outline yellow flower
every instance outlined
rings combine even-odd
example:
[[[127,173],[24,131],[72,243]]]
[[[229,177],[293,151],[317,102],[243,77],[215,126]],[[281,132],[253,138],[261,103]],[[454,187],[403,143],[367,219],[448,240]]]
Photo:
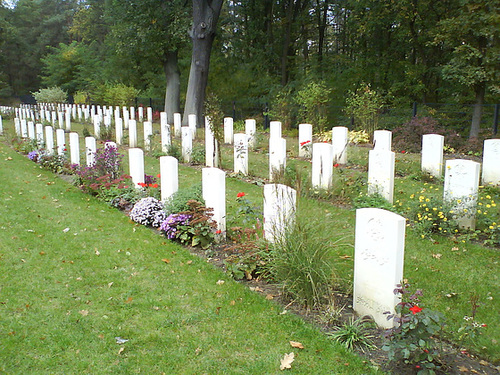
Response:
[[[487,200],[488,199],[491,199],[491,196],[490,195],[486,195]]]
[[[494,229],[494,226],[490,225],[489,228],[490,229]]]
[[[486,205],[487,208],[491,208],[491,205],[489,204]]]

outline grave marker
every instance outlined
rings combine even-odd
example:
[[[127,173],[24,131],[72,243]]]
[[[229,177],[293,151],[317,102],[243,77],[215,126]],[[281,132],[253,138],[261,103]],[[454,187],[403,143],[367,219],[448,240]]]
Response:
[[[81,165],[80,164],[80,159],[79,138],[79,134],[75,132],[73,132],[69,134],[70,147],[70,158],[71,164]]]
[[[217,228],[220,233],[221,237],[225,237],[226,225],[226,206],[225,195],[226,191],[225,184],[225,172],[217,168],[202,168],[202,189],[206,207],[213,209],[212,213],[213,213],[212,219],[217,223]]]
[[[323,189],[327,190],[331,187],[333,174],[333,146],[328,143],[314,143],[312,151],[312,187],[316,189]]]
[[[421,166],[421,170],[428,173],[433,176],[439,178],[442,176],[443,164],[443,158],[444,138],[442,135],[434,134],[426,134],[422,136]]]
[[[312,124],[299,124],[299,139],[298,137],[299,145],[299,154],[298,152],[299,157],[310,158],[312,155]]]
[[[347,162],[347,148],[349,143],[348,132],[347,127],[339,127],[341,126],[332,128],[332,135],[333,157],[333,163],[346,164]]]
[[[393,204],[394,179],[395,157],[395,153],[384,149],[375,149],[369,151],[368,180],[368,195],[380,194],[384,198],[390,203]]]
[[[189,163],[191,161],[191,157],[193,145],[192,140],[192,131],[190,127],[188,126],[181,127],[182,142],[181,140],[182,148],[182,156],[185,163]]]
[[[144,183],[144,153],[142,149],[138,148],[129,148],[129,169],[132,180],[137,188],[141,188],[140,183]]]
[[[475,223],[476,205],[478,196],[478,192],[480,168],[480,163],[469,160],[457,159],[446,161],[443,201],[452,205],[453,216],[458,223],[460,227],[465,228],[475,229]]]
[[[161,193],[161,200],[165,203],[178,189],[178,161],[175,157],[171,156],[160,156],[160,171]]]
[[[45,126],[45,140],[46,146],[45,144],[46,149],[50,156],[54,154],[54,135],[52,126]]]
[[[367,315],[372,316],[376,323],[383,328],[392,328],[394,323],[393,319],[388,321],[386,312],[395,313],[395,307],[399,302],[399,297],[393,293],[396,285],[402,282],[403,278],[405,226],[406,222],[405,218],[392,212],[377,208],[364,208],[356,210],[354,273],[353,308],[359,316]]]
[[[485,185],[491,184],[492,185],[500,185],[500,139],[488,139],[484,141],[483,155],[483,159],[482,184]]]
[[[227,144],[233,144],[234,139],[233,128],[233,118],[229,117],[225,117],[224,120],[224,143]]]
[[[244,175],[248,175],[248,134],[238,133],[234,135],[234,173],[240,173]]]
[[[86,158],[86,165],[88,166],[92,166],[95,162],[95,154],[97,150],[96,138],[90,136],[85,138]]]
[[[282,240],[288,231],[290,231],[295,223],[296,205],[296,192],[293,188],[280,184],[266,184],[264,187],[264,235],[267,241],[274,242]]]
[[[378,150],[382,150],[391,151],[392,147],[392,132],[387,130],[375,130],[373,136],[374,149]]]
[[[254,149],[256,144],[256,120],[254,119],[246,119],[245,122],[245,133],[248,137],[248,148]]]

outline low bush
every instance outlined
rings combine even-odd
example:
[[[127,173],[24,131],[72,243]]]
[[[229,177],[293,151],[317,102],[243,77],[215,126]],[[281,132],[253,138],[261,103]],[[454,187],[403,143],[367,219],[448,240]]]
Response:
[[[64,90],[59,87],[53,87],[41,89],[36,92],[31,92],[35,99],[38,103],[66,103],[68,95]]]
[[[451,129],[440,126],[436,119],[429,117],[415,117],[408,122],[398,127],[393,130],[393,146],[394,150],[415,153],[421,152],[422,146],[422,136],[426,134],[439,134],[444,136],[446,145],[455,149],[457,149],[466,141],[457,132]]]

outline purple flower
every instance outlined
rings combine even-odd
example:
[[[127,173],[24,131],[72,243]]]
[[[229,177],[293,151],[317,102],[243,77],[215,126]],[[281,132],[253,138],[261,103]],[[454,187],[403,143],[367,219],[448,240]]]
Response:
[[[176,239],[177,227],[181,225],[187,225],[192,215],[185,214],[171,214],[162,222],[160,226],[160,230],[165,232],[165,235],[170,239]]]

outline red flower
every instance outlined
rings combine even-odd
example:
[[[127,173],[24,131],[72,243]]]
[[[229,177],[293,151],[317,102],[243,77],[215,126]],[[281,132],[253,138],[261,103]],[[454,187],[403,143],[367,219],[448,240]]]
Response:
[[[152,184],[153,189],[154,188],[158,188],[158,184],[156,183],[154,184]]]
[[[403,153],[403,154],[407,152],[404,150],[402,150],[401,153]]]
[[[217,230],[216,233],[217,234],[221,234],[221,230]]]
[[[157,178],[160,178],[162,176],[159,174],[157,174]]]
[[[487,324],[481,324],[481,327],[487,327]]]
[[[339,167],[339,164],[337,163],[333,165],[335,168]]]
[[[237,194],[237,198],[240,198],[245,196],[246,194],[243,192],[241,192]]]
[[[311,142],[310,140],[306,140],[308,141],[301,142],[300,145],[301,147]]]
[[[138,185],[142,187],[146,187],[148,185],[142,182],[141,182],[136,185]]]
[[[416,314],[419,312],[421,312],[423,309],[418,306],[414,305],[416,306],[414,306],[409,309],[412,313],[413,314],[415,315]]]

